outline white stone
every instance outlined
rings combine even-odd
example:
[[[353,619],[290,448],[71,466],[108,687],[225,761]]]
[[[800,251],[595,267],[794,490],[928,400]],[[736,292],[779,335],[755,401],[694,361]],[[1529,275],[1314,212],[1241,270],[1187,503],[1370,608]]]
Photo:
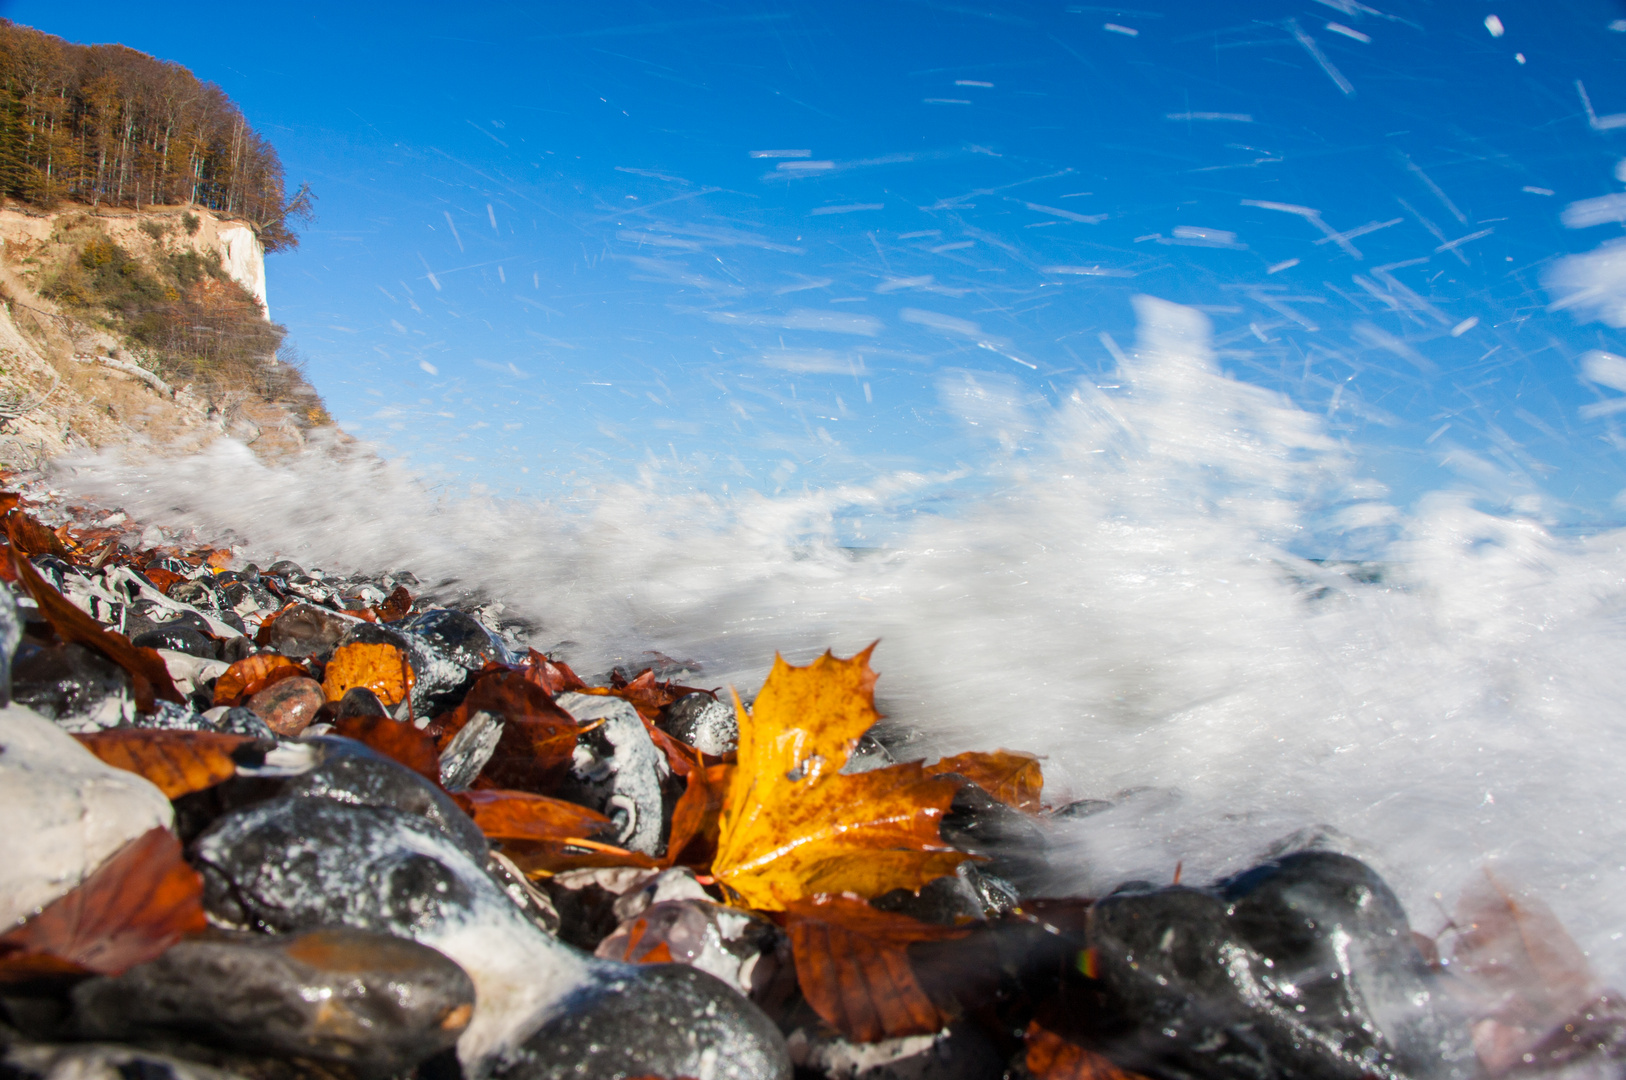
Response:
[[[19,704],[0,710],[0,820],[7,824],[0,832],[0,932],[7,931],[80,883],[94,869],[130,841],[157,827],[170,827],[174,818],[171,804],[158,788],[138,775],[106,765],[57,725]]]

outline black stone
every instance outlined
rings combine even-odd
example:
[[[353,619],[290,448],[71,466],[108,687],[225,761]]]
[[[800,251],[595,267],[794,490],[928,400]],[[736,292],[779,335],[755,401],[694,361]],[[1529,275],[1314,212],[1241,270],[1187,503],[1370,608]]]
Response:
[[[402,938],[347,929],[335,929],[290,936],[226,935],[182,940],[157,959],[114,977],[93,978],[74,989],[75,1023],[83,1038],[139,1041],[157,1035],[179,1036],[228,1049],[343,1063],[366,1078],[392,1075],[454,1045],[471,1016],[475,997],[473,982],[459,966],[435,950]]]
[[[75,643],[51,646],[25,644],[16,652],[12,672],[12,698],[54,721],[87,721],[93,718],[114,723],[118,721],[119,706],[109,704],[110,699],[129,699],[132,693],[130,676],[121,667],[100,652]]]
[[[1244,1080],[1466,1078],[1476,1073],[1465,1022],[1439,1007],[1440,990],[1415,944],[1400,903],[1381,878],[1356,859],[1327,852],[1302,852],[1267,863],[1206,889],[1183,887],[1119,891],[1095,904],[1089,925],[1100,977],[1126,1016],[1137,1020],[1136,1032],[1116,1058],[1126,1065],[1165,1075]]]
[[[324,735],[303,741],[318,748],[323,760],[314,768],[288,781],[283,794],[294,797],[327,799],[350,805],[389,808],[420,816],[444,834],[478,864],[484,864],[490,847],[477,826],[443,791],[416,772],[354,740]]]
[[[330,610],[307,603],[300,603],[283,612],[270,625],[267,643],[271,649],[293,659],[314,657],[325,662],[345,635],[355,624],[356,620],[342,616]]]
[[[218,659],[219,648],[216,642],[187,623],[178,619],[140,633],[131,639],[133,645],[140,647],[171,650],[206,659]]]
[[[400,622],[386,625],[358,621],[348,629],[339,644],[388,644],[403,651],[407,656],[415,681],[411,696],[412,708],[418,715],[434,715],[453,707],[459,702],[473,679],[472,673],[466,668],[440,652],[425,638],[402,631]]]
[[[1045,876],[1048,866],[1045,858],[1046,834],[1033,818],[993,798],[975,784],[965,783],[957,793],[940,826],[941,837],[958,850],[985,858],[978,868],[1016,887],[1019,892],[1027,893]]]
[[[296,575],[305,576],[305,571],[300,565],[290,560],[280,560],[274,563],[263,572],[267,574],[285,577]]]
[[[341,718],[378,716],[385,717],[390,715],[383,703],[373,691],[365,687],[353,687],[344,694],[337,703],[334,714],[336,719]]]
[[[626,975],[608,980],[589,994],[570,1003],[566,1014],[548,1023],[492,1071],[493,1080],[615,1080],[633,1076],[710,1077],[716,1080],[790,1080],[793,1071],[781,1034],[764,1013],[720,981],[690,966],[661,964],[626,969]]]
[[[451,609],[433,609],[402,620],[396,624],[405,632],[422,639],[438,652],[470,672],[479,671],[488,661],[507,662],[510,658],[506,648],[486,627],[471,615]]]

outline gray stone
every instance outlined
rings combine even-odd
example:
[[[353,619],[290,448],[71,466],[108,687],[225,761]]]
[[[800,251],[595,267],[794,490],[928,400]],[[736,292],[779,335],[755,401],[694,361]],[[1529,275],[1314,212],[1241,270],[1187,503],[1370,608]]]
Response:
[[[478,710],[456,734],[440,755],[440,772],[442,787],[451,792],[466,790],[479,775],[494,754],[503,732],[504,722],[500,715]]]
[[[457,964],[433,949],[401,938],[349,929],[331,929],[292,935],[237,935],[186,939],[156,959],[117,976],[91,979],[73,989],[74,1023],[83,1037],[137,1041],[157,1035],[179,1036],[230,1050],[302,1057],[347,1064],[366,1076],[393,1075],[455,1044],[473,1014],[475,985]]]
[[[76,643],[49,646],[24,645],[17,651],[12,668],[12,699],[53,720],[69,731],[95,731],[129,722],[136,715],[131,680],[123,668],[98,651]]]
[[[0,1073],[12,1080],[244,1080],[238,1074],[164,1054],[121,1045],[81,1044],[63,1045],[19,1042],[7,1046],[0,1061]]]
[[[739,734],[738,723],[732,703],[719,700],[707,693],[694,693],[680,699],[668,707],[663,727],[672,736],[710,755],[719,756],[734,751],[737,747]]]
[[[556,697],[556,703],[578,721],[603,720],[601,724],[579,738],[570,774],[579,800],[599,810],[617,824],[617,844],[650,856],[663,853],[665,830],[663,783],[671,772],[665,757],[655,746],[632,704],[620,698],[567,692]]]

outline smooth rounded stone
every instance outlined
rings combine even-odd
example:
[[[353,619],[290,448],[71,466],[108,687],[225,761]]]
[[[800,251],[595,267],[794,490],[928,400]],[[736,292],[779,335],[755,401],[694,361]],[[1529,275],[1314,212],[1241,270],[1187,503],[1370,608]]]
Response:
[[[248,699],[245,706],[262,718],[274,733],[287,737],[298,737],[314,719],[326,700],[319,683],[306,677],[298,676],[282,679],[261,690]]]
[[[836,1080],[983,1080],[1005,1074],[1004,1063],[997,1047],[981,1031],[959,1024],[937,1033],[886,1039],[870,1044],[854,1043],[822,1026],[799,1027],[789,1035],[786,1045],[796,1069]]]
[[[178,619],[141,633],[132,638],[132,644],[141,647],[172,651],[207,659],[217,659],[219,650],[216,642],[190,625]]]
[[[207,658],[192,654],[162,648],[157,650],[172,680],[181,692],[188,695],[217,679],[230,666],[225,661]]]
[[[190,580],[174,583],[167,594],[170,599],[199,608],[220,609],[223,599],[217,589],[201,580]]]
[[[223,733],[247,735],[260,739],[275,740],[276,734],[262,717],[249,708],[239,706],[226,709],[214,722],[217,729]]]
[[[636,966],[618,965],[619,973],[604,979],[586,999],[572,1003],[571,1011],[547,1023],[517,1050],[494,1065],[492,1080],[618,1080],[632,1076],[705,1077],[714,1080],[791,1080],[792,1064],[782,1035],[762,1011],[706,973],[683,965],[656,964]]]
[[[361,621],[309,603],[299,603],[280,614],[270,625],[266,644],[273,650],[293,659],[312,657],[325,661],[347,632]]]
[[[472,1017],[475,999],[474,983],[456,963],[433,949],[399,937],[341,928],[291,935],[236,935],[186,939],[156,959],[117,976],[91,979],[72,990],[73,1024],[83,1038],[136,1040],[162,1034],[179,1035],[231,1050],[301,1057],[348,1064],[364,1075],[388,1077],[454,1045]]]
[[[560,916],[559,935],[563,941],[592,952],[604,938],[613,933],[623,920],[615,911],[615,905],[622,896],[637,890],[659,875],[661,871],[630,867],[604,867],[565,871],[544,879],[541,883]]]
[[[578,721],[604,721],[578,739],[570,775],[575,799],[600,811],[616,824],[618,845],[651,856],[662,854],[666,829],[663,783],[670,774],[669,764],[653,742],[632,704],[620,698],[576,693],[559,694],[555,702]]]
[[[193,843],[192,859],[205,878],[205,906],[216,924],[286,933],[339,925],[409,937],[449,956],[469,974],[476,986],[475,1016],[458,1042],[459,1059],[470,1075],[479,1075],[523,1046],[526,1053],[513,1061],[517,1076],[548,1076],[555,1051],[583,1033],[593,1042],[614,1033],[618,1045],[657,1064],[673,1036],[683,1038],[682,1066],[693,1067],[704,1057],[726,1071],[731,1061],[779,1060],[784,1068],[760,1072],[686,1072],[694,1076],[789,1076],[778,1032],[762,1013],[718,981],[683,967],[676,987],[662,968],[615,964],[590,957],[539,931],[484,868],[423,817],[393,809],[345,805],[328,799],[282,797],[236,810],[221,817]],[[585,1044],[564,1060],[592,1057]],[[675,1066],[661,1075],[686,1075]],[[668,1018],[680,1026],[674,1036]]]
[[[370,688],[357,686],[351,688],[345,692],[336,704],[334,715],[336,719],[367,717],[388,717],[390,714],[378,696]]]
[[[236,1073],[152,1051],[119,1045],[92,1043],[57,1044],[17,1042],[6,1046],[0,1060],[0,1074],[11,1080],[244,1080]]]
[[[957,793],[939,828],[943,840],[963,852],[984,857],[978,868],[1023,892],[1033,889],[1045,877],[1048,867],[1045,855],[1047,835],[1032,817],[994,799],[975,784],[966,783]]]
[[[504,722],[500,716],[486,711],[477,711],[465,726],[461,728],[442,752],[439,759],[441,784],[448,791],[464,791],[471,785],[491,759],[503,734]]]
[[[952,926],[964,919],[981,919],[989,917],[983,899],[967,877],[958,874],[943,876],[929,881],[916,892],[903,888],[895,889],[871,899],[871,906],[880,910],[903,914],[923,922]]]
[[[296,575],[305,576],[304,568],[291,560],[277,560],[262,573],[282,577]]]
[[[53,720],[69,731],[95,731],[129,722],[136,714],[130,677],[123,668],[98,651],[76,643],[48,646],[24,644],[14,656],[12,672],[12,699]]]
[[[274,611],[278,605],[275,597],[263,586],[254,581],[239,579],[227,583],[221,590],[223,610],[229,610],[242,617],[261,611]]]
[[[664,945],[674,962],[691,966],[716,977],[748,998],[752,992],[754,971],[764,952],[772,952],[780,931],[770,922],[761,916],[704,899],[689,898],[659,901],[624,922],[598,945],[594,955],[605,959],[643,961],[651,950]]]
[[[385,625],[359,621],[347,631],[339,644],[387,644],[406,652],[415,680],[411,696],[411,708],[417,716],[431,716],[454,706],[461,698],[471,679],[471,672],[433,648],[426,639],[399,630],[397,624]]]
[[[1204,1077],[1273,1080],[1312,1076],[1346,1080],[1420,1078],[1464,1080],[1477,1072],[1466,1021],[1442,1007],[1440,988],[1417,948],[1400,903],[1382,879],[1358,860],[1332,852],[1303,852],[1276,859],[1205,889],[1178,886],[1156,889],[1123,888],[1092,906],[1089,937],[1096,951],[1098,976],[1136,1029],[1115,1059],[1130,1068],[1188,1070]]]
[[[419,815],[458,845],[472,861],[483,864],[490,847],[481,831],[454,801],[415,771],[351,739],[329,736],[304,740],[320,755],[316,766],[289,781],[282,792],[287,796],[328,799],[351,805],[389,808]]]
[[[57,725],[26,708],[14,704],[0,710],[0,820],[7,824],[0,832],[0,932],[7,931],[77,885],[90,872],[127,843],[156,827],[169,828],[174,818],[169,801],[156,786],[133,773],[106,765]]]
[[[470,672],[479,671],[488,662],[510,663],[512,659],[505,645],[477,619],[466,613],[452,609],[438,608],[412,615],[395,624],[406,633],[424,640],[437,652]]]
[[[737,747],[739,735],[738,722],[731,703],[725,703],[706,693],[695,693],[686,696],[669,706],[662,726],[667,733],[707,754],[718,756],[734,751]]]
[[[690,899],[708,901],[713,899],[700,884],[693,870],[686,867],[676,867],[662,871],[651,871],[646,878],[625,889],[613,903],[612,910],[616,918],[624,922],[635,918],[655,904],[669,901]]]

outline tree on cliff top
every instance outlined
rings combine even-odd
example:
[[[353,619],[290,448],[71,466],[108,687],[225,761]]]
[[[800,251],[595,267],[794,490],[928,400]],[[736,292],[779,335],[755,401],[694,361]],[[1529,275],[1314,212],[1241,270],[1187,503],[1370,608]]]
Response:
[[[273,146],[250,127],[239,108],[215,84],[202,82],[185,68],[118,45],[79,45],[0,19],[0,194],[48,209],[65,200],[97,206],[196,205],[249,223],[268,252],[293,248],[299,242],[291,224],[311,219],[314,197],[306,185],[288,197],[280,160]]]

